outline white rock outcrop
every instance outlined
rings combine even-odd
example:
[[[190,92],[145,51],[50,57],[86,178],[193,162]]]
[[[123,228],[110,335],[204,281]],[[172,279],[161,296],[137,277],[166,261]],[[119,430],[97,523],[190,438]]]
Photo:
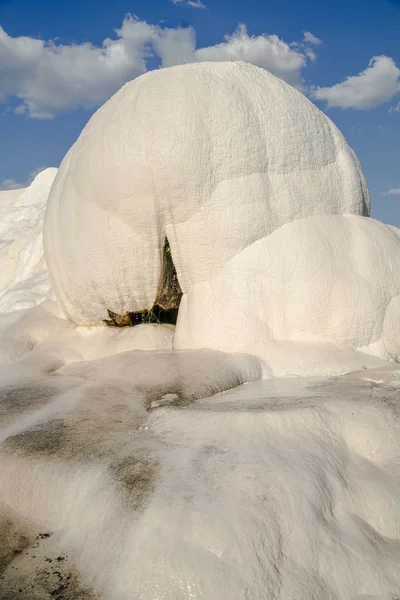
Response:
[[[50,196],[45,225],[45,246],[54,290],[69,317],[80,325],[100,324],[109,309],[120,314],[153,306],[160,275],[160,259],[165,236],[169,240],[182,291],[188,294],[192,286],[213,279],[234,256],[286,223],[315,214],[369,214],[369,195],[358,161],[341,134],[329,119],[298,91],[266,71],[248,64],[228,62],[187,65],[150,72],[126,85],[95,114],[63,161]]]
[[[24,308],[29,308],[42,302],[49,295],[50,285],[43,251],[42,234],[44,214],[50,189],[57,172],[56,168],[48,168],[37,175],[32,183],[28,188],[6,191],[0,191],[0,314]]]
[[[361,350],[388,360],[392,358],[397,361],[400,355],[400,238],[394,228],[372,219],[351,215],[320,215],[298,220],[283,226],[268,236],[256,242],[228,261],[215,278],[192,286],[181,302],[179,326],[175,338],[175,347],[208,347],[228,351],[246,350],[265,357],[268,361],[274,350],[268,342],[289,340],[297,342],[327,342]],[[326,359],[322,351],[319,368],[321,373]]]

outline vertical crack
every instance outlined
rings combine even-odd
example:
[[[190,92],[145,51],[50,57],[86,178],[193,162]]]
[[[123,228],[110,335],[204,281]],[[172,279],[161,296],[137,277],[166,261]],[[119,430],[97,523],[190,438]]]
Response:
[[[128,312],[123,315],[120,315],[108,309],[107,310],[109,318],[102,321],[109,327],[121,327],[134,326],[143,323],[161,323],[176,324],[180,302],[182,297],[182,293],[173,260],[169,243],[167,238],[165,238],[162,254],[161,270],[156,299],[152,308],[134,312]]]

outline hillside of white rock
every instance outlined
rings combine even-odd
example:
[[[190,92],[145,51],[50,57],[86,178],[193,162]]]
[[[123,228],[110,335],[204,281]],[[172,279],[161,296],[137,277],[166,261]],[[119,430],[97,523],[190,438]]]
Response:
[[[267,72],[248,64],[231,62],[188,65],[150,72],[123,87],[94,115],[58,169],[46,169],[25,189],[0,194],[0,600],[43,600],[50,597],[74,600],[394,600],[400,597],[400,367],[400,231],[369,218],[370,202],[366,183],[357,158],[333,123],[298,91]],[[172,296],[172,283],[182,291],[176,324],[144,323],[131,327],[105,327],[152,313],[162,291]],[[166,251],[176,269],[173,280],[167,270]]]

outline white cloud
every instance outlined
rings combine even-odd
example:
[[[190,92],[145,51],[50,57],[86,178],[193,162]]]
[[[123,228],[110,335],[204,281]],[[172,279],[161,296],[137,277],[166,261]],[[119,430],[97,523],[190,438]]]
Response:
[[[305,52],[305,54],[311,61],[315,61],[317,57],[316,54],[312,48],[306,48],[304,52]]]
[[[272,72],[292,84],[299,84],[301,70],[306,64],[306,58],[304,54],[291,48],[287,43],[279,39],[278,35],[269,35],[249,36],[245,25],[241,23],[233,34],[225,36],[225,41],[220,44],[196,50],[194,54],[195,60],[202,61],[242,60],[256,65]]]
[[[311,95],[318,100],[325,100],[329,107],[333,107],[361,109],[368,109],[391,100],[400,90],[400,70],[396,65],[392,58],[385,56],[376,56],[371,59],[367,68],[358,75],[349,77],[341,83],[336,84],[331,87],[318,87],[311,90]]]
[[[184,5],[190,6],[194,8],[206,8],[206,5],[200,0],[170,0],[175,4],[186,4]]]
[[[0,191],[11,190],[23,188],[28,187],[39,173],[43,171],[47,167],[40,167],[31,172],[29,176],[26,181],[22,182],[18,182],[12,179],[6,179],[0,182]]]
[[[305,32],[304,33],[303,40],[305,43],[309,43],[315,45],[321,45],[322,43],[322,41],[318,38],[314,36],[311,32],[307,31]]]
[[[393,113],[394,112],[400,112],[400,102],[395,106],[391,107],[389,110],[389,114]]]
[[[201,2],[201,0],[195,0],[197,1],[189,0],[188,0],[187,5],[196,8],[206,8],[206,5]]]
[[[243,60],[257,65],[272,72],[292,84],[300,86],[302,81],[301,73],[308,61],[315,58],[313,51],[303,42],[288,44],[275,35],[264,34],[256,36],[249,35],[245,25],[240,24],[234,33],[225,37],[223,42],[212,46],[196,49],[196,35],[193,27],[179,28],[168,28],[150,24],[128,15],[124,20],[114,39],[106,38],[100,47],[89,43],[65,45],[28,37],[12,38],[0,26],[0,103],[6,103],[10,97],[20,101],[14,111],[35,118],[51,118],[60,113],[79,107],[91,108],[99,106],[126,82],[145,72],[150,58],[156,58],[162,67],[183,63],[201,61]]]
[[[400,188],[391,188],[386,192],[382,192],[381,195],[390,196],[395,196],[399,195],[400,197]]]
[[[314,62],[317,57],[314,49],[309,46],[313,46],[311,45],[317,46],[321,45],[322,41],[310,32],[306,31],[303,36],[303,40],[299,42],[291,42],[290,47],[295,49],[305,54],[305,55],[310,61]]]

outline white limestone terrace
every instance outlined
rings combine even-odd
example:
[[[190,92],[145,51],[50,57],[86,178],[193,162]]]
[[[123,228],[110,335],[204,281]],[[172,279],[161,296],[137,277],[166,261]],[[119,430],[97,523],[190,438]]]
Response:
[[[242,63],[199,63],[151,72],[126,85],[94,115],[58,169],[43,171],[28,189],[0,193],[0,600],[95,600],[394,600],[400,597],[400,414],[399,410],[400,231],[369,218],[369,194],[358,160],[332,122],[299,92],[262,69]],[[162,274],[165,237],[169,242],[182,293],[177,325],[144,324],[133,327],[104,327],[108,309],[120,315],[153,307]]]

